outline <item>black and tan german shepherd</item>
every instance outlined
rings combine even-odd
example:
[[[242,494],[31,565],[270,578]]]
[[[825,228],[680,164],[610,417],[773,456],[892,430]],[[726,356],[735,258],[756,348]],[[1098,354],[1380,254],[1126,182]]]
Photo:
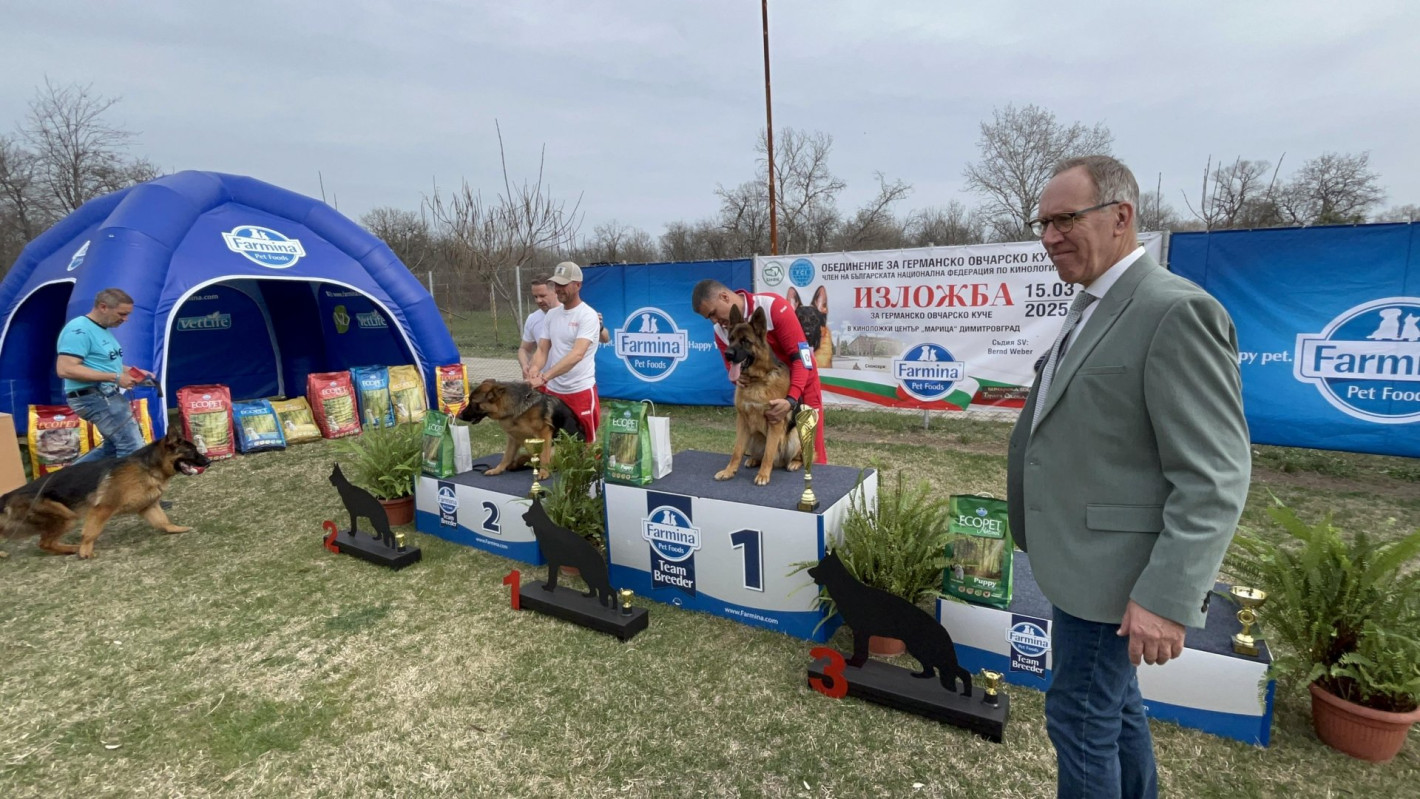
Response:
[[[548,479],[554,442],[559,430],[580,439],[584,437],[576,416],[563,400],[538,391],[526,382],[500,381],[489,379],[479,384],[470,394],[468,404],[458,417],[465,422],[476,423],[485,418],[497,421],[507,435],[506,449],[500,463],[486,471],[486,475],[498,475],[510,468],[520,468],[531,457],[521,449],[527,439],[542,439],[544,443],[540,455],[538,479]]]
[[[831,332],[828,325],[828,300],[825,286],[821,286],[813,293],[811,304],[804,304],[795,288],[791,286],[785,295],[798,318],[807,342],[814,351],[816,365],[821,368],[832,368],[834,347]]]
[[[159,503],[168,482],[175,474],[199,475],[211,462],[174,428],[166,436],[121,459],[110,459],[73,465],[17,488],[0,498],[0,534],[13,539],[39,534],[39,547],[54,554],[77,554],[81,559],[94,557],[94,545],[108,520],[116,514],[139,514],[155,528],[167,533],[182,533],[192,529],[172,524]],[[80,544],[59,544],[59,539],[82,517],[84,521]]]
[[[759,468],[753,482],[760,487],[769,483],[772,468],[781,467],[793,472],[802,466],[801,445],[790,418],[777,423],[769,423],[763,414],[770,401],[787,397],[790,383],[790,368],[778,359],[766,339],[767,325],[764,310],[758,307],[747,321],[738,306],[731,308],[725,357],[729,363],[731,378],[737,383],[735,406],[737,413],[737,434],[729,465],[714,476],[717,481],[733,479],[745,455],[749,456],[747,466]]]

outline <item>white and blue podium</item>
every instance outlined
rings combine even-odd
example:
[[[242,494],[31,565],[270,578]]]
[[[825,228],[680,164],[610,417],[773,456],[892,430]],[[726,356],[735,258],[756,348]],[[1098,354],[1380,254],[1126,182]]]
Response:
[[[546,563],[533,534],[521,516],[529,509],[528,495],[534,477],[530,468],[489,476],[480,471],[469,471],[447,478],[435,478],[421,475],[416,486],[416,530],[457,543],[537,566]],[[501,459],[500,454],[482,457],[474,461],[475,465],[495,466]]]
[[[605,492],[611,583],[648,599],[705,612],[814,641],[826,641],[839,623],[837,616],[828,621],[814,603],[819,590],[804,570],[790,576],[798,563],[815,563],[823,556],[829,543],[840,539],[843,519],[857,492],[863,492],[871,508],[877,496],[876,471],[820,464],[813,468],[813,487],[821,506],[817,512],[803,512],[796,509],[803,487],[803,472],[773,471],[769,486],[754,486],[755,469],[741,468],[733,479],[719,483],[712,477],[729,463],[727,454],[685,450],[675,455],[673,473],[644,487],[607,483]]]
[[[1237,608],[1223,597],[1215,596],[1210,600],[1205,629],[1188,629],[1184,655],[1162,666],[1141,665],[1136,672],[1148,716],[1255,745],[1269,745],[1275,683],[1262,683],[1272,657],[1263,643],[1258,658],[1233,653],[1230,637],[1242,628],[1234,616]],[[1051,605],[1042,595],[1031,573],[1029,557],[1023,552],[1014,553],[1014,597],[1007,610],[938,599],[936,616],[953,638],[961,666],[976,674],[985,669],[1001,672],[1008,682],[1044,691],[1053,680],[1050,644]]]

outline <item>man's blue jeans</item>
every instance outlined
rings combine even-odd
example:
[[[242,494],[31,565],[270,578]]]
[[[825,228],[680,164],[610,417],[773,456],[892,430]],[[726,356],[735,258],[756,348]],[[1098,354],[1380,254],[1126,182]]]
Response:
[[[133,417],[129,400],[120,392],[115,391],[111,396],[96,392],[67,401],[78,416],[94,425],[103,436],[103,443],[76,460],[75,464],[95,461],[107,458],[121,458],[134,452],[144,446],[141,429]]]
[[[1055,607],[1052,628],[1053,681],[1046,698],[1046,728],[1057,752],[1059,797],[1063,799],[1152,798],[1157,796],[1157,778],[1152,742],[1135,671],[1128,657],[1128,638],[1116,635],[1119,624],[1103,624],[1079,619]]]

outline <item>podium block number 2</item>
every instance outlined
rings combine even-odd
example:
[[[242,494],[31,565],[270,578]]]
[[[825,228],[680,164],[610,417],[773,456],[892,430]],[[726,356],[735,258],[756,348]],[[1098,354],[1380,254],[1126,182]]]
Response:
[[[743,584],[747,590],[764,591],[763,573],[762,534],[759,530],[744,529],[733,532],[729,536],[733,549],[743,550]]]

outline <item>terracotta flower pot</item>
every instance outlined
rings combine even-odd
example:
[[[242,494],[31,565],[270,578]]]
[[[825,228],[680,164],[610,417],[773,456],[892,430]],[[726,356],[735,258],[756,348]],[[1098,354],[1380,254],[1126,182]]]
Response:
[[[379,500],[386,512],[389,523],[392,527],[411,524],[414,518],[414,497],[410,496],[392,500]]]
[[[902,639],[872,635],[869,639],[869,651],[871,655],[888,656],[900,655],[906,652],[905,644]]]
[[[1313,683],[1309,687],[1312,698],[1312,713],[1315,730],[1322,742],[1350,756],[1372,762],[1383,763],[1392,760],[1403,746],[1411,727],[1420,720],[1420,707],[1405,714],[1376,710],[1341,699]]]
[[[561,566],[559,569],[561,574],[565,576],[574,577],[580,576],[580,570],[578,567],[570,566]]]

